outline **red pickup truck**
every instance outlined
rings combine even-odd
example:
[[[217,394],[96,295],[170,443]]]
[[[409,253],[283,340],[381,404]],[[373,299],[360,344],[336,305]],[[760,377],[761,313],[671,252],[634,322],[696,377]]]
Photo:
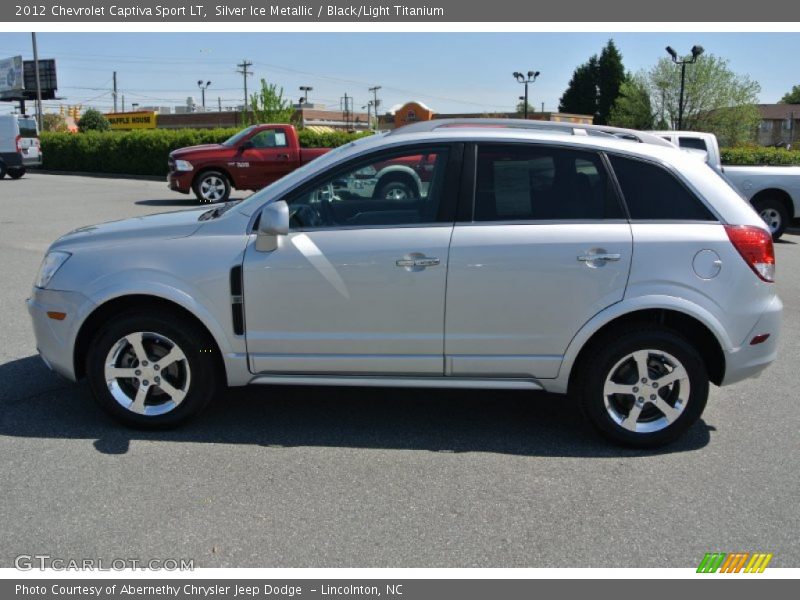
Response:
[[[327,148],[301,149],[296,129],[292,125],[278,124],[263,124],[249,127],[220,144],[207,144],[177,149],[169,154],[167,182],[169,189],[187,194],[193,191],[200,202],[222,202],[227,200],[233,188],[240,190],[257,190],[279,179],[297,168],[329,151]]]

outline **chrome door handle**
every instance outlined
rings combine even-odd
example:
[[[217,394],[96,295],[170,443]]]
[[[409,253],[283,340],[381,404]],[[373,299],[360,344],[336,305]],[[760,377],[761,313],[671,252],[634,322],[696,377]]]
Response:
[[[422,257],[406,258],[396,260],[396,266],[401,267],[417,267],[422,268],[439,265],[440,263],[440,259],[436,257],[432,257],[420,256]]]
[[[579,255],[576,260],[583,262],[606,261],[618,261],[621,259],[621,255],[617,253],[601,253],[597,254],[593,254]]]

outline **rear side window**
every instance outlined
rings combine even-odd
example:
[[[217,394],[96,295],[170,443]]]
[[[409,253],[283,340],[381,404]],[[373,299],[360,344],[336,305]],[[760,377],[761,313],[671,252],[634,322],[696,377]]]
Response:
[[[19,122],[20,137],[25,138],[38,138],[36,123],[35,119],[19,119],[18,124]]]
[[[518,145],[480,146],[478,154],[474,221],[554,220],[587,220],[622,217],[621,207],[611,186],[600,156],[594,153],[567,149]]]
[[[631,217],[635,220],[676,220],[713,221],[717,220],[698,198],[667,170],[659,166],[647,162],[610,155],[609,157],[619,183]]]

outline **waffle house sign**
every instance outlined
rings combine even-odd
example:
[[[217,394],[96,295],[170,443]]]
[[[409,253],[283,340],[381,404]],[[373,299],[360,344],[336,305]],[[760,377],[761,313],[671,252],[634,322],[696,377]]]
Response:
[[[109,122],[112,130],[150,129],[156,128],[157,113],[149,111],[137,111],[139,112],[109,113],[105,115]]]

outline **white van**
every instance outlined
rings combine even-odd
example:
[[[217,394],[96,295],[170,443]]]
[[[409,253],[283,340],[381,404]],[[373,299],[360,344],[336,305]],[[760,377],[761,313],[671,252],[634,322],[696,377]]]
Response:
[[[28,167],[41,166],[42,162],[42,154],[40,146],[38,125],[34,117],[22,115],[0,115],[0,180],[7,174],[14,179],[18,179],[24,175]]]

